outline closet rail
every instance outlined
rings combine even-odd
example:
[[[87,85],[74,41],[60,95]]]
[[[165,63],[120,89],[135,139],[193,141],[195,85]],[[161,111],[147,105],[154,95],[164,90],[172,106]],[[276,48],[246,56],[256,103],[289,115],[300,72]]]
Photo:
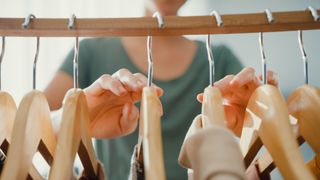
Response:
[[[224,26],[218,27],[214,17],[210,16],[188,16],[182,17],[170,16],[164,17],[164,28],[158,28],[157,19],[152,17],[132,18],[97,18],[75,19],[75,29],[68,29],[68,18],[55,19],[41,18],[32,19],[28,29],[23,29],[21,25],[24,21],[24,18],[0,18],[0,36],[15,36],[34,37],[38,36],[45,37],[73,37],[77,36],[86,37],[124,36],[145,36],[149,35],[156,36],[193,35],[200,34],[222,34],[245,33],[262,32],[285,31],[303,30],[312,29],[320,29],[320,22],[313,19],[310,11],[306,10],[305,11],[273,12],[274,22],[269,25],[266,13],[236,14],[222,15]],[[316,11],[320,14],[320,10]]]

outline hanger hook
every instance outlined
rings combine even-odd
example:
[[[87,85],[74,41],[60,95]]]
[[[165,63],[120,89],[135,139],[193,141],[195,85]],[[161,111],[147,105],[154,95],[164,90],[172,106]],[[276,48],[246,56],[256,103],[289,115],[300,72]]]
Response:
[[[259,44],[261,57],[262,63],[262,74],[263,84],[267,84],[267,71],[266,58],[264,49],[263,36],[263,32],[260,32],[259,35]],[[266,9],[265,12],[267,16],[268,22],[270,24],[274,22],[274,19],[272,13],[269,9]]]
[[[299,30],[298,33],[298,39],[300,51],[302,55],[302,58],[304,66],[303,65],[304,69],[304,76],[305,84],[308,84],[309,79],[308,76],[308,58],[304,48],[303,39],[303,35],[302,30]],[[317,12],[312,6],[308,6],[307,11],[308,9],[311,13],[314,19],[314,21],[319,21],[320,19],[320,17]]]
[[[147,38],[147,45],[148,61],[148,86],[150,87],[152,85],[153,73],[153,66],[152,49],[152,36],[149,35]],[[158,26],[159,28],[163,28],[164,26],[164,21],[162,16],[159,12],[155,12],[152,17],[156,17],[158,22]]]
[[[302,31],[300,29],[298,32],[298,39],[300,51],[302,55],[302,58],[304,66],[304,76],[305,84],[308,84],[308,59],[304,48]]]
[[[208,34],[207,37],[206,46],[208,58],[209,64],[209,77],[210,85],[213,86],[214,80],[215,71],[214,68],[214,58],[213,53],[211,47],[211,41],[210,34]],[[218,12],[214,10],[214,11],[211,12],[210,15],[211,16],[215,17],[216,23],[217,21],[217,26],[219,27],[223,26],[223,22],[221,17]]]
[[[311,13],[314,19],[314,21],[320,21],[320,17],[318,13],[312,6],[308,6],[307,11],[308,9]]]
[[[73,68],[74,87],[75,89],[79,88],[78,73],[78,64],[79,48],[79,39],[77,35],[76,37],[74,51]],[[73,13],[72,15],[69,19],[68,25],[68,29],[74,29],[75,19],[76,21],[76,17]]]
[[[76,17],[75,14],[72,14],[70,18],[69,17],[68,28],[69,30],[74,29],[75,21]]]
[[[0,57],[0,91],[2,87],[1,84],[2,86],[2,80],[1,82],[2,78],[1,74],[2,72],[2,64],[4,56],[5,50],[5,38],[3,35],[2,40],[2,47]]]
[[[25,20],[22,24],[22,28],[25,29],[29,28],[30,23],[31,19],[35,19],[36,18],[35,15],[31,14],[29,14],[25,19]]]
[[[37,89],[36,88],[36,75],[37,65],[39,53],[40,42],[40,38],[38,36],[37,38],[36,47],[36,51],[33,64],[33,90]],[[36,16],[32,14],[29,14],[25,19],[25,20],[22,25],[22,28],[25,29],[29,28],[29,27],[31,20],[36,18]]]

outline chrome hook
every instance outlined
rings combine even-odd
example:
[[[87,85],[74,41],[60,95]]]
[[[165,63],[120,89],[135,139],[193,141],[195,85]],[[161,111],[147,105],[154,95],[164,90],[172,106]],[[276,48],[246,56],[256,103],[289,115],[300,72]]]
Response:
[[[1,77],[2,71],[2,64],[4,56],[5,50],[5,38],[3,35],[2,40],[2,46],[0,58],[0,91],[2,87],[1,84],[2,86],[2,75]]]
[[[25,19],[25,20],[22,24],[22,28],[25,29],[29,28],[30,23],[31,19],[35,19],[36,18],[35,15],[31,14],[29,14]]]
[[[152,49],[152,36],[148,36],[147,39],[147,45],[148,61],[148,84],[146,84],[150,87],[152,85],[153,73],[153,66]],[[153,17],[156,17],[158,22],[158,26],[159,28],[163,28],[164,26],[164,22],[163,18],[159,12],[155,12],[153,15]]]
[[[300,51],[302,55],[303,64],[304,72],[304,78],[305,84],[307,84],[309,83],[308,72],[308,58],[304,48],[303,39],[303,35],[302,30],[299,30],[298,33],[298,39]],[[308,6],[307,11],[308,9],[311,13],[314,19],[314,21],[319,21],[320,19],[320,17],[317,12],[312,6]]]
[[[209,64],[209,77],[210,85],[213,86],[214,80],[215,71],[214,68],[215,68],[214,63],[214,58],[213,53],[211,47],[211,41],[210,34],[208,34],[207,37],[206,46],[208,58]],[[217,26],[220,27],[223,25],[223,22],[221,17],[217,11],[212,11],[210,14],[210,16],[214,16],[217,23]]]
[[[298,32],[298,39],[300,51],[302,55],[302,58],[304,66],[304,76],[305,84],[308,84],[308,59],[304,48],[303,41],[302,32],[300,29]]]
[[[74,87],[76,90],[79,86],[78,77],[78,63],[79,47],[79,43],[78,36],[76,36],[74,51],[73,68]],[[69,18],[68,27],[68,29],[74,29],[74,24],[76,17],[74,14]]]
[[[36,74],[37,64],[39,53],[40,42],[40,38],[38,36],[37,38],[36,47],[36,51],[33,64],[33,88],[35,91],[36,87]],[[22,28],[26,29],[29,28],[30,23],[31,19],[35,19],[36,18],[35,15],[31,14],[29,14],[25,19],[25,20],[22,25]]]
[[[259,35],[259,44],[261,57],[262,63],[262,76],[263,84],[267,84],[267,71],[266,58],[264,49],[263,36],[263,32],[260,32]],[[274,22],[274,19],[272,14],[270,10],[268,9],[266,9],[265,12],[267,16],[268,22],[270,24]]]
[[[39,54],[40,40],[40,39],[41,38],[37,37],[36,52],[34,59],[33,66],[33,88],[35,91],[36,87],[36,71],[38,59]]]
[[[75,20],[76,18],[75,14],[72,14],[70,18],[69,19],[68,25],[68,29],[71,29],[69,30],[74,29]]]
[[[320,17],[317,12],[312,6],[308,6],[307,11],[308,9],[311,13],[314,19],[314,21],[319,21],[320,19]]]

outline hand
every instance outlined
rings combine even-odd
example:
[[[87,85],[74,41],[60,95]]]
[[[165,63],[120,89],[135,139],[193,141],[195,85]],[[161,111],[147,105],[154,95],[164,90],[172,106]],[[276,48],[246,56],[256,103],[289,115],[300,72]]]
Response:
[[[224,99],[225,114],[227,127],[233,131],[236,135],[240,136],[241,134],[245,112],[249,99],[256,88],[261,85],[260,81],[258,79],[255,74],[255,70],[252,68],[245,68],[236,75],[228,75],[222,79],[214,83],[214,86],[219,89]],[[267,76],[268,84],[278,86],[278,81],[277,76],[273,71],[268,71]],[[203,99],[203,92],[197,96],[198,101],[201,103]],[[261,81],[262,76],[258,77]]]
[[[101,138],[112,138],[129,134],[133,132],[136,128],[139,115],[139,110],[134,104],[141,100],[142,90],[147,84],[147,78],[143,75],[139,73],[133,74],[128,69],[121,69],[112,75],[104,74],[90,86],[84,90],[86,95],[90,114],[90,129],[92,137]],[[156,87],[158,95],[161,96],[164,92],[158,87]]]

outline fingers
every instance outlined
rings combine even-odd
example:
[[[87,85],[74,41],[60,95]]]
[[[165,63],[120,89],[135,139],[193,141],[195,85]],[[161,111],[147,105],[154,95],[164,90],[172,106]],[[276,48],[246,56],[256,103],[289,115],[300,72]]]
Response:
[[[199,103],[202,103],[203,101],[203,93],[201,93],[197,95],[197,99]]]
[[[267,71],[267,80],[268,84],[276,86],[278,86],[278,77],[277,73],[276,73],[272,71]],[[260,74],[259,79],[262,80],[262,75],[261,76]]]
[[[111,91],[114,94],[118,96],[122,96],[128,93],[129,92],[135,92],[137,93],[132,96],[136,98],[135,99],[139,100],[141,96],[141,91],[147,84],[147,78],[143,74],[139,73],[132,74],[129,70],[125,69],[120,69],[120,70],[113,74],[112,76],[107,74],[102,75],[102,76],[91,85],[87,88],[85,89],[86,93],[89,93],[95,95],[99,95],[107,90]],[[157,86],[153,85],[157,90],[158,95],[160,96],[163,94],[163,90]]]
[[[128,103],[124,105],[122,111],[122,115],[119,122],[121,131],[121,135],[127,135],[131,133],[136,129],[139,115],[139,111],[137,107],[133,104],[132,103]]]
[[[142,89],[146,84],[145,82],[130,72],[129,70],[125,69],[121,69],[111,76],[119,80],[125,87],[128,91],[138,91]]]
[[[113,93],[119,96],[125,95],[127,92],[127,91],[120,81],[117,79],[107,74],[105,74],[103,75],[91,85],[87,88],[85,90],[86,93],[89,93],[95,95],[99,95],[107,90],[109,90]]]
[[[234,78],[236,76],[232,75],[228,75],[226,76],[222,79],[214,83],[214,86],[218,88],[220,91],[222,95],[227,94],[229,91],[230,93],[230,83]]]
[[[133,75],[139,79],[139,80],[143,82],[144,86],[148,86],[147,85],[148,78],[144,75],[140,73],[136,73]],[[163,90],[161,88],[154,84],[151,85],[154,87],[155,87],[157,92],[158,96],[162,96],[163,94]]]
[[[234,88],[235,88],[250,84],[254,86],[258,86],[261,84],[255,75],[255,70],[253,68],[249,67],[247,68],[245,68],[237,74],[234,78],[230,83],[230,85]]]

